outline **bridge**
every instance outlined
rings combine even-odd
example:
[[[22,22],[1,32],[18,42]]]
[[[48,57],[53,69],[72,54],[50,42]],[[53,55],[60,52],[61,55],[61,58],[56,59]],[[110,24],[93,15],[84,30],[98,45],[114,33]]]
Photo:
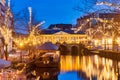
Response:
[[[58,51],[59,49],[61,53],[62,54],[73,54],[71,55],[83,54],[83,51],[85,48],[84,44],[80,43],[81,44],[60,44],[58,45],[59,47]]]

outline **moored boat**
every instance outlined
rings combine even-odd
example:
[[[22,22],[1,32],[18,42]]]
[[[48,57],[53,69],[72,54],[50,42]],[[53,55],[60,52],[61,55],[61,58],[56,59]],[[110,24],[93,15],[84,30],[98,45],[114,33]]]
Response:
[[[39,58],[39,59],[35,61],[35,65],[38,67],[59,67],[60,65],[60,58],[58,54],[51,52],[50,53],[46,53]]]

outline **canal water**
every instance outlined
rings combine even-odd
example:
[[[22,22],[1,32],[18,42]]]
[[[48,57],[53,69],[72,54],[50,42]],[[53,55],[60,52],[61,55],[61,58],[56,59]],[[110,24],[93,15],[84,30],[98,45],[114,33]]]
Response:
[[[36,77],[40,79],[38,80],[120,80],[119,77],[120,72],[119,70],[120,66],[120,62],[116,60],[109,59],[102,57],[97,56],[99,55],[95,55],[79,56],[63,55],[61,55],[60,60],[61,66],[60,64],[60,69],[52,68],[48,69],[50,68],[42,68],[37,70],[37,73],[39,73],[39,76]]]

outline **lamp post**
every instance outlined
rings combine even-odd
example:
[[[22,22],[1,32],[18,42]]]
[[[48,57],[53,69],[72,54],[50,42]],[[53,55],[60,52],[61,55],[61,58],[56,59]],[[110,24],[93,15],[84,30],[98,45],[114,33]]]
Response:
[[[19,43],[20,53],[20,62],[22,62],[22,50],[24,45],[21,41],[21,43]]]

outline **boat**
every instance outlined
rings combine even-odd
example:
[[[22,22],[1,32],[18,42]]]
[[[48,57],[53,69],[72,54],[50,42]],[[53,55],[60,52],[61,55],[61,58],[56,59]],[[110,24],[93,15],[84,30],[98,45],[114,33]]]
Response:
[[[60,69],[58,68],[37,68],[36,71],[36,77],[38,78],[39,76],[39,79],[37,80],[59,80],[57,79],[60,72]]]
[[[60,58],[59,54],[52,52],[48,52],[46,53],[39,58],[39,59],[35,61],[35,65],[38,67],[41,67],[46,68],[44,67],[49,68],[53,68],[51,67],[56,68],[60,66]]]

